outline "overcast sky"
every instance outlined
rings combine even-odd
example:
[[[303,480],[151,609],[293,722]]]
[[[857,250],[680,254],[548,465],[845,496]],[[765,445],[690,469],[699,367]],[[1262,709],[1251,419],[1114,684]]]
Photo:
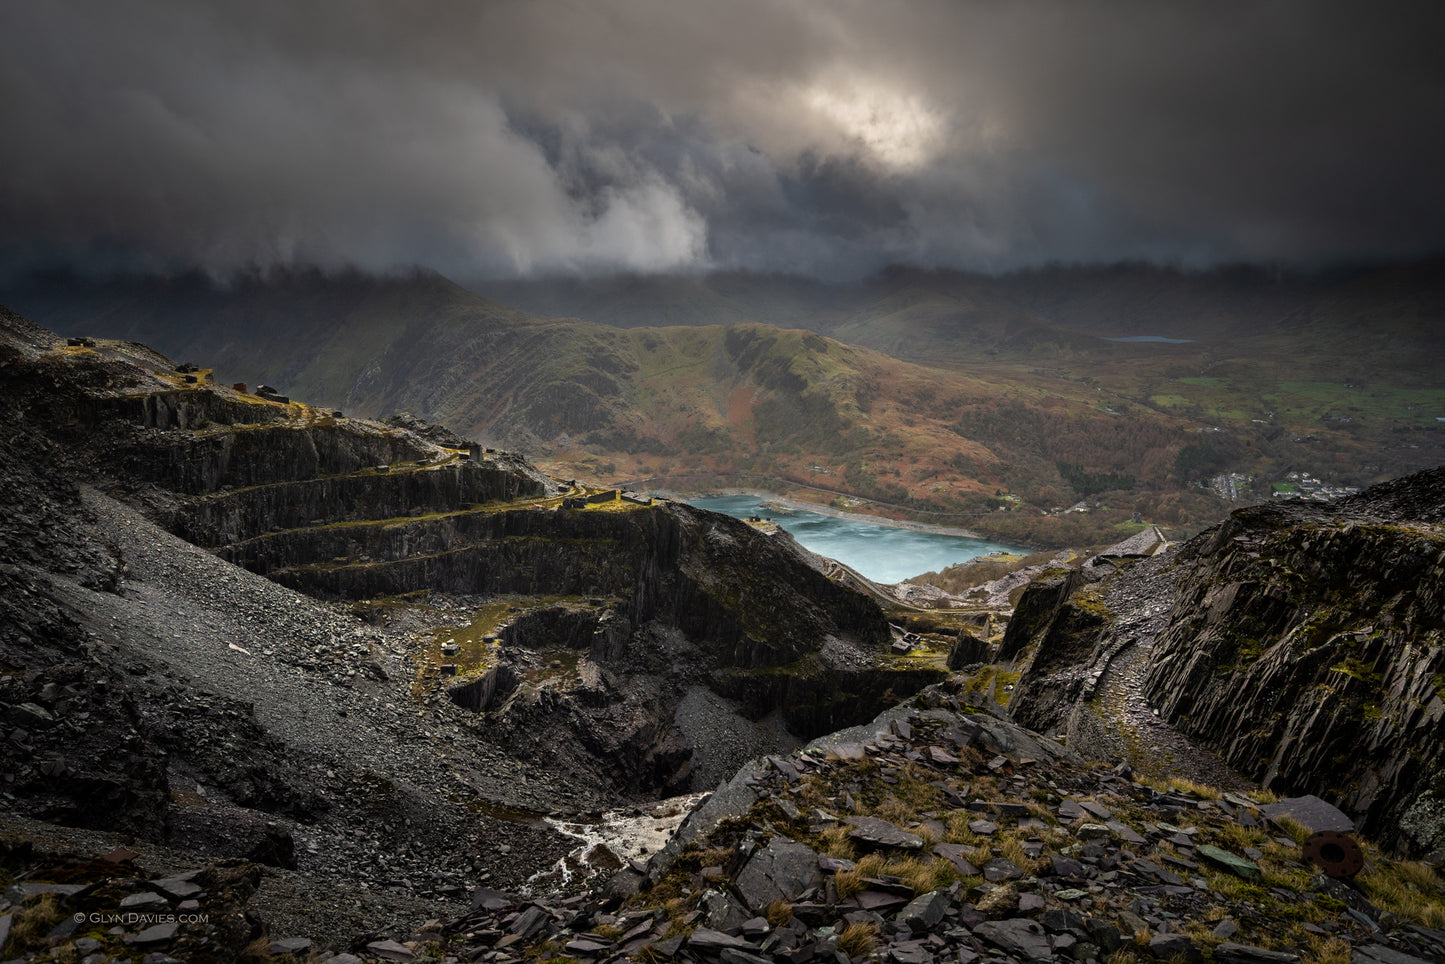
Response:
[[[1048,261],[1151,259],[1199,266],[1221,261],[1330,262],[1445,254],[1445,4],[1300,0],[965,2],[628,0],[425,2],[162,0],[8,0],[0,4],[0,269],[52,264],[155,270],[198,264],[216,273],[299,262],[380,270],[423,264],[463,280],[524,275],[743,268],[847,277],[893,263],[995,270]]]

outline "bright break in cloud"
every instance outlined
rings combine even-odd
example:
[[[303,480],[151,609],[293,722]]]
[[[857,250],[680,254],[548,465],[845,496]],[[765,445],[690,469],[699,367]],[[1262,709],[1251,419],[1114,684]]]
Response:
[[[199,264],[213,271],[301,262],[382,270],[421,263],[458,277],[737,268],[848,276],[894,262],[991,270],[1051,260],[1326,261],[1438,255],[1445,232],[1445,71],[1435,46],[1445,27],[1439,4],[1284,2],[1228,3],[831,3],[773,2],[331,3],[98,0],[0,5],[0,113],[7,137],[0,193],[0,258],[9,269],[49,264],[153,269]]]

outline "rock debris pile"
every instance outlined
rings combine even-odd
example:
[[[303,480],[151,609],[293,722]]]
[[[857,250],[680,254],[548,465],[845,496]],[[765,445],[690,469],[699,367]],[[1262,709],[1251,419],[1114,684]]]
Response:
[[[618,909],[585,900],[527,903],[493,892],[479,892],[474,913],[446,925],[437,935],[449,958],[507,964],[531,956],[564,957],[588,964],[626,958],[732,964],[886,961],[907,964],[1122,960],[1281,962],[1331,959],[1406,964],[1445,959],[1445,932],[1406,922],[1370,900],[1371,887],[1328,878],[1303,863],[1296,837],[1307,828],[1289,819],[1270,820],[1254,797],[1199,788],[1164,789],[1139,781],[1124,767],[1109,770],[1072,761],[1061,751],[1046,761],[995,752],[1009,724],[948,709],[933,709],[896,719],[877,739],[772,758],[745,781],[753,803],[684,851],[652,888]],[[426,944],[412,942],[406,952],[420,956]]]
[[[486,888],[473,891],[470,912],[447,922],[432,918],[413,934],[374,932],[327,950],[306,936],[267,935],[245,906],[262,874],[254,863],[222,861],[156,878],[141,874],[125,851],[56,862],[20,846],[5,848],[5,865],[25,868],[0,901],[0,930],[17,960],[104,960],[121,953],[156,963],[231,962],[249,942],[278,960],[520,963],[527,960],[691,962],[698,964],[899,964],[1213,960],[1241,964],[1336,960],[1364,964],[1417,964],[1445,959],[1445,932],[1409,922],[1374,899],[1401,869],[1375,854],[1359,885],[1322,876],[1302,862],[1298,841],[1310,821],[1336,821],[1338,813],[1315,798],[1264,805],[1249,795],[1142,783],[1126,769],[1082,765],[1060,748],[1000,720],[965,712],[945,696],[944,707],[893,713],[886,728],[864,742],[820,741],[792,756],[774,756],[739,775],[732,812],[673,859],[627,868],[605,892],[533,900]],[[645,869],[657,882],[623,899]],[[1435,877],[1434,912],[1443,906]]]

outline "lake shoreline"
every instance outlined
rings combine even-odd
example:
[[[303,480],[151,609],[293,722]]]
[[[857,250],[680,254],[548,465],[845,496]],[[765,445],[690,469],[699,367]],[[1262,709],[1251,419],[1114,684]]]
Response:
[[[928,533],[976,539],[982,541],[992,541],[985,535],[973,530],[957,527],[942,526],[888,518],[865,513],[850,512],[814,503],[792,499],[770,492],[755,489],[722,488],[710,490],[707,495],[697,494],[686,496],[665,490],[656,490],[657,495],[686,502],[691,498],[703,498],[745,496],[775,503],[790,509],[800,510],[847,521],[855,521],[888,527]]]

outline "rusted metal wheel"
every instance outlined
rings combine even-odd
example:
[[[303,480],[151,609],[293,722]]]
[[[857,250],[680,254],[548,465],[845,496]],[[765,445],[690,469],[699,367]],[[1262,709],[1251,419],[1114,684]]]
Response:
[[[1351,878],[1363,868],[1364,856],[1358,844],[1350,835],[1337,831],[1326,830],[1314,833],[1303,844],[1303,856],[1306,862],[1317,867],[1325,874],[1334,878]]]

